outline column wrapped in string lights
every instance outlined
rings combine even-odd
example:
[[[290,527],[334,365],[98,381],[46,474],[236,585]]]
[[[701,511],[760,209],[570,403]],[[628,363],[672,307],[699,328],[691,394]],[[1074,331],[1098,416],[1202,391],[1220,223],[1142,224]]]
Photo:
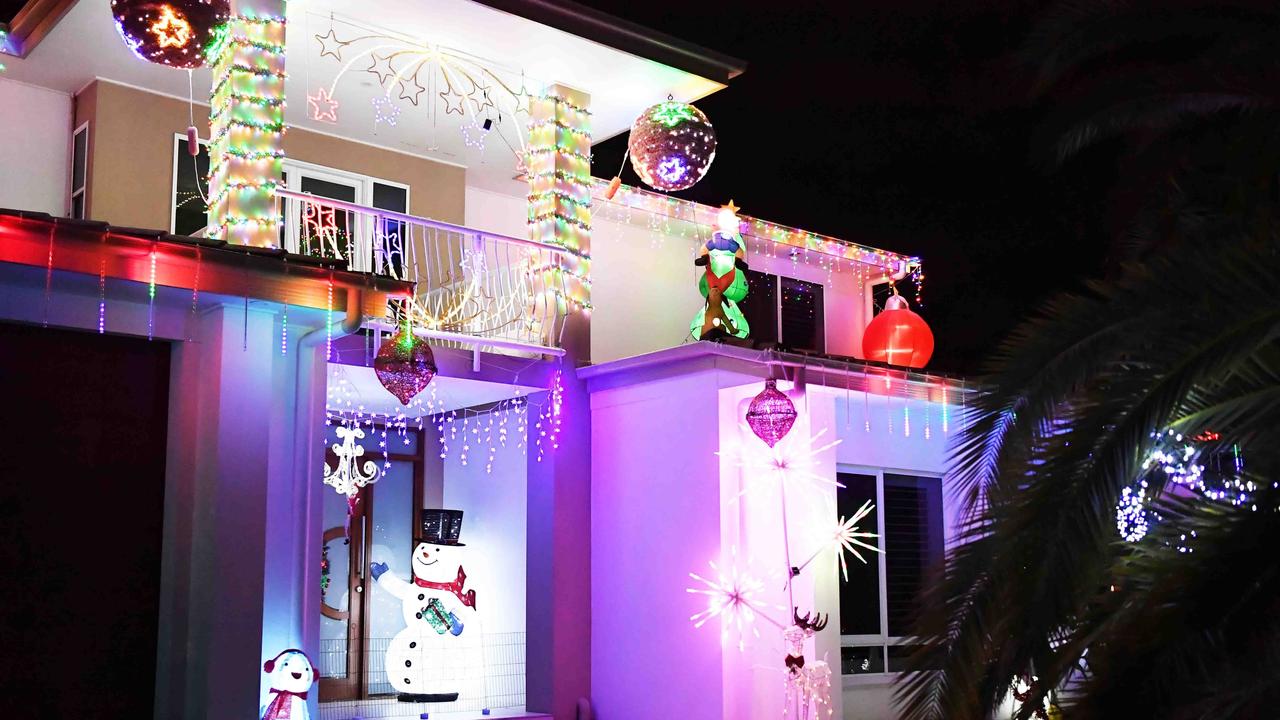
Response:
[[[567,248],[568,253],[540,268],[545,292],[556,299],[563,314],[590,309],[591,149],[589,96],[561,86],[552,85],[543,96],[531,99],[527,161],[529,228],[531,239]],[[557,333],[557,328],[544,328],[544,332]],[[546,337],[547,342],[554,342],[560,338]]]
[[[237,15],[230,20],[225,38],[215,53],[210,121],[209,235],[233,243],[263,247],[278,247],[280,221],[275,192],[282,177],[285,94],[285,21],[279,17]]]

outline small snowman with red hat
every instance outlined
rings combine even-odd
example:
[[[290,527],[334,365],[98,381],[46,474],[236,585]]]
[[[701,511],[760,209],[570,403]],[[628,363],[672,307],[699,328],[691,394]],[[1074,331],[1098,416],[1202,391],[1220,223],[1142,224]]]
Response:
[[[483,673],[482,657],[476,629],[463,633],[475,619],[476,592],[465,587],[467,578],[461,563],[464,544],[459,541],[463,514],[462,510],[422,509],[420,530],[411,560],[413,577],[408,581],[400,579],[383,562],[370,565],[372,576],[379,586],[401,601],[406,627],[392,639],[385,656],[387,677],[402,702],[454,702],[463,693],[473,693]]]
[[[263,668],[269,679],[269,698],[260,710],[260,720],[309,720],[309,712],[307,702],[307,695],[318,675],[314,665],[304,651],[290,647],[265,662]]]

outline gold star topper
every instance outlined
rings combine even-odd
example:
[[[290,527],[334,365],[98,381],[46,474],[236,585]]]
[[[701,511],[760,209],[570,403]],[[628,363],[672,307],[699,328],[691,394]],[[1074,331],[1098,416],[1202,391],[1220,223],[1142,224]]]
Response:
[[[732,213],[736,215],[740,208],[733,203],[735,202],[731,199],[727,204],[722,206],[722,209]]]

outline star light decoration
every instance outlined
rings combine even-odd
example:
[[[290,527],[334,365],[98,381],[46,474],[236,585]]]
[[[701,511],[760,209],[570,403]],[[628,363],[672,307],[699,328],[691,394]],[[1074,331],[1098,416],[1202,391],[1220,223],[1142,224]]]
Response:
[[[396,76],[396,72],[390,65],[391,56],[384,56],[380,57],[377,53],[371,53],[371,67],[366,71],[375,75],[379,80],[379,84],[384,86],[389,78]]]
[[[172,47],[179,48],[184,46],[189,42],[192,32],[190,24],[183,18],[177,15],[172,6],[165,5],[162,10],[160,19],[151,25],[149,30],[156,38],[160,48]]]
[[[337,122],[337,116],[336,112],[339,106],[339,102],[332,98],[328,89],[320,87],[315,96],[308,95],[308,102],[313,120],[328,122]]]
[[[415,107],[419,105],[419,99],[421,95],[427,89],[418,82],[416,75],[407,79],[411,82],[400,81],[400,92],[399,99],[410,101]]]
[[[331,27],[326,35],[316,35],[314,37],[321,45],[320,57],[331,56],[341,62],[341,50],[350,43],[346,41],[339,40],[336,36],[334,29]]]
[[[691,572],[689,577],[703,585],[686,588],[687,593],[706,595],[708,604],[706,609],[694,614],[690,618],[695,628],[700,628],[712,619],[720,618],[722,626],[722,641],[726,642],[735,630],[738,636],[738,648],[740,652],[745,649],[745,641],[748,630],[756,639],[760,636],[754,620],[758,617],[782,629],[782,625],[764,611],[774,609],[757,598],[765,589],[764,582],[737,567],[736,548],[732,551],[732,559],[728,567],[723,569],[713,561],[708,563],[711,569],[710,578]]]
[[[385,123],[390,126],[394,127],[397,123],[400,112],[400,108],[392,101],[388,98],[380,95],[372,99],[372,103],[375,110],[375,126],[381,123]]]

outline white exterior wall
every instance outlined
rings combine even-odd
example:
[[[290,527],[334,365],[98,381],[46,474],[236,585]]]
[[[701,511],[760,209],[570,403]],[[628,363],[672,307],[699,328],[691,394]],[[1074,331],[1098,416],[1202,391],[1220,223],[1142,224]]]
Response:
[[[458,449],[462,444],[460,439],[449,456],[443,460],[443,507],[464,509],[461,541],[467,545],[461,557],[468,577],[467,587],[477,589],[477,613],[486,634],[525,632],[527,507],[526,470],[525,458],[512,432],[506,446],[497,449],[491,474],[486,472],[487,448],[472,447],[467,465],[462,465]]]
[[[43,212],[56,216],[66,216],[73,114],[72,99],[70,95],[48,89],[0,78],[0,136],[7,139],[0,147],[0,207]]]
[[[896,718],[891,703],[893,674],[840,677],[839,592],[833,550],[822,551],[796,581],[793,599],[784,591],[785,562],[779,485],[757,468],[741,468],[743,453],[764,449],[742,421],[749,399],[762,389],[763,368],[735,349],[704,343],[585,371],[592,394],[592,698],[599,716],[621,720],[658,717],[772,719],[782,715],[784,646],[778,628],[757,619],[758,639],[749,630],[740,653],[735,630],[723,641],[717,619],[696,630],[688,618],[706,607],[706,596],[685,592],[698,585],[687,573],[709,576],[709,559],[724,567],[736,554],[739,568],[766,582],[758,599],[779,622],[789,622],[789,605],[831,614],[829,625],[805,650],[808,661],[825,659],[831,667],[835,716],[860,720]],[[948,433],[941,432],[942,405],[871,394],[846,393],[832,377],[829,388],[813,385],[793,396],[801,417],[780,449],[791,443],[791,458],[840,440],[808,461],[811,472],[834,481],[837,470],[867,467],[926,475],[944,474],[948,441],[959,428],[954,406],[948,413]],[[835,521],[835,489],[802,481],[786,497],[791,564],[799,564],[823,544]],[[948,543],[955,530],[955,512],[944,486],[944,526]],[[911,435],[904,434],[903,414],[911,415]],[[926,410],[931,433],[925,438]]]
[[[612,219],[622,210],[597,206],[592,220],[591,261],[592,300],[591,325],[591,361],[600,363],[643,354],[689,342],[689,324],[704,302],[697,288],[703,269],[693,265],[699,243],[674,233],[683,223],[672,221],[670,235],[648,229],[643,211],[634,210],[631,223]],[[862,331],[869,319],[867,295],[847,261],[841,261],[838,272],[830,272],[818,266],[818,253],[800,254],[793,261],[789,246],[760,242],[748,237],[747,261],[751,269],[824,285],[825,350],[828,354],[860,357]],[[468,185],[466,192],[466,225],[521,238],[526,236],[527,205],[524,197]]]

